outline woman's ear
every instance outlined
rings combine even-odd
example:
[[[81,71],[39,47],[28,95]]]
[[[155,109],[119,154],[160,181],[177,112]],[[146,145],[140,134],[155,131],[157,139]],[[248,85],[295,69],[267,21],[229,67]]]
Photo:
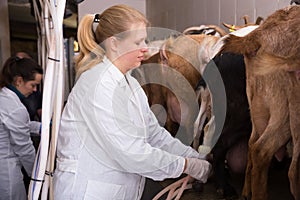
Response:
[[[115,37],[113,36],[109,38],[109,45],[111,49],[113,52],[117,52],[118,50],[118,39]]]
[[[22,77],[20,76],[16,76],[14,79],[14,86],[17,87],[18,87],[24,83],[24,81]]]

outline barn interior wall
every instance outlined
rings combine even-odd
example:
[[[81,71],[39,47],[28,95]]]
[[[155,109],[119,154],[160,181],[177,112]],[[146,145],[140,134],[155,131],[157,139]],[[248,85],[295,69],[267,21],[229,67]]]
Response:
[[[10,38],[9,29],[6,27],[9,27],[8,8],[8,4],[7,0],[1,0],[0,3],[0,69],[2,68],[3,64],[3,63],[10,55]]]
[[[104,0],[98,0],[96,6],[93,0],[86,0],[78,5],[78,17],[80,21],[82,16],[88,13],[100,13],[109,6],[116,4],[126,4],[136,8],[145,14],[151,23],[152,26],[157,27],[166,28],[178,31],[183,31],[186,27],[195,26],[203,24],[212,24],[221,26],[223,29],[222,22],[240,25],[244,23],[242,17],[248,14],[250,22],[254,22],[258,16],[265,18],[276,10],[287,6],[290,4],[290,0],[112,0],[108,1]]]
[[[97,3],[95,3],[95,0],[84,0],[83,2],[78,5],[78,18],[79,20],[86,14],[100,13],[104,11],[107,8],[113,5],[118,4],[124,4],[128,5],[137,9],[143,13],[146,14],[146,4],[145,0],[112,0],[106,1],[108,0],[97,0]]]
[[[258,16],[265,18],[276,10],[287,6],[290,4],[290,0],[183,0],[146,0],[146,14],[152,25],[153,26],[167,28],[178,31],[183,31],[186,27],[195,26],[203,24],[212,24],[221,26],[223,28],[222,22],[240,25],[244,23],[242,17],[248,14],[250,22],[254,22]]]

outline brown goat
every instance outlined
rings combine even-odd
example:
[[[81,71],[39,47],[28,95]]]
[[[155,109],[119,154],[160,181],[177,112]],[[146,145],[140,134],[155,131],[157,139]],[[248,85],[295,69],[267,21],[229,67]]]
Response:
[[[291,140],[293,145],[292,159],[288,174],[291,192],[296,200],[300,200],[300,94],[300,78],[299,74],[300,70],[300,6],[290,6],[286,8],[278,10],[271,15],[255,30],[246,36],[242,37],[230,36],[223,47],[222,52],[230,52],[243,54],[245,59],[247,83],[247,96],[249,103],[253,127],[249,144],[249,148],[247,168],[243,192],[243,196],[247,198],[252,196],[252,200],[267,200],[267,186],[268,172],[271,160],[275,154]]]
[[[193,126],[199,112],[200,98],[199,100],[200,92],[197,85],[201,79],[201,72],[205,67],[213,51],[211,46],[216,43],[220,38],[216,36],[201,34],[196,34],[194,35],[183,35],[176,38],[169,38],[165,43],[161,51],[161,59],[164,64],[163,71],[163,75],[165,78],[167,86],[172,89],[172,92],[165,88],[163,88],[164,94],[166,98],[166,103],[169,116],[171,116],[172,121],[177,122],[183,128],[185,133],[189,138],[191,143],[194,139],[194,134]]]
[[[165,108],[166,113],[165,120],[159,120],[172,135],[176,136],[179,132],[184,133],[188,133],[188,142],[191,143],[193,139],[193,124],[199,109],[199,104],[195,88],[201,77],[200,70],[196,67],[200,66],[198,56],[199,43],[206,37],[210,37],[217,39],[217,37],[200,34],[198,35],[185,35],[175,38],[169,38],[161,48],[161,52],[153,55],[142,63],[143,64],[140,68],[133,70],[132,74],[139,81],[148,97],[149,103],[151,105],[160,105]],[[162,110],[157,109],[155,113],[160,119],[159,115]]]

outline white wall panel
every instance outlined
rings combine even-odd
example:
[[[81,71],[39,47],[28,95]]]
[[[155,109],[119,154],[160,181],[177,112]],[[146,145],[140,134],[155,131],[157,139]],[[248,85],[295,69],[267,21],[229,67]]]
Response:
[[[211,1],[207,1],[207,8],[206,6],[207,10],[206,23],[209,24],[219,24],[220,22],[220,0],[209,0]]]
[[[256,3],[256,14],[257,16],[261,16],[265,18],[271,14],[276,10],[277,10],[278,5],[278,1],[272,0],[273,1],[267,0],[256,0],[255,5]],[[273,2],[275,3],[270,3]]]
[[[248,15],[249,17],[249,21],[251,22],[255,22],[256,19],[255,14],[255,5],[253,0],[251,1],[245,1],[237,0],[236,3],[236,23],[237,25],[241,25],[244,24],[243,16]]]
[[[186,28],[191,26],[193,24],[191,23],[193,20],[193,13],[191,12],[185,12],[188,11],[193,10],[193,0],[185,0],[185,2],[184,4],[180,3],[183,1],[181,0],[176,0],[176,3],[180,4],[182,6],[177,6],[177,8],[176,10],[178,15],[176,17],[177,24],[176,28],[178,28],[175,30],[183,30]],[[195,10],[196,12],[196,9]]]
[[[224,22],[228,24],[237,24],[236,19],[236,1],[238,0],[229,0],[223,1],[225,0],[221,1],[220,2],[220,17],[221,21],[216,25],[221,25],[222,22]]]
[[[290,4],[291,1],[289,0],[278,0],[278,7],[277,8],[279,9],[285,7],[289,4]]]
[[[207,10],[207,1],[210,1],[208,0],[200,0],[202,1],[197,0],[193,0],[193,6],[190,11],[192,14],[193,18],[191,24],[193,25],[197,25],[204,24],[206,22]]]
[[[92,0],[86,0],[79,5],[79,20],[85,13],[100,13],[109,6],[120,3],[129,5],[136,8],[146,14],[149,20],[153,26],[172,29],[179,31],[183,31],[186,27],[195,26],[203,24],[213,24],[221,26],[223,29],[222,22],[240,25],[244,23],[243,16],[248,14],[250,22],[254,22],[258,16],[265,18],[276,10],[287,6],[290,4],[290,0],[112,0],[108,1],[104,0],[97,0],[97,4]]]
[[[113,5],[118,4],[125,4],[133,7],[137,9],[143,13],[146,14],[146,4],[145,0],[108,0],[110,1],[104,0],[96,0],[98,1],[92,0],[84,0],[83,2],[78,5],[78,19],[80,20],[85,14],[89,14],[100,13],[102,12],[107,8]],[[155,4],[153,5],[158,5],[154,2]]]
[[[168,28],[174,28],[178,31],[183,31],[186,27],[204,24],[212,24],[219,25],[224,28],[221,23],[223,22],[240,25],[244,23],[242,17],[248,14],[250,22],[254,22],[258,16],[265,18],[276,10],[287,6],[290,4],[290,0],[145,0],[147,7],[147,16],[153,25]],[[159,16],[164,14],[164,17]],[[162,22],[161,19],[165,19]]]

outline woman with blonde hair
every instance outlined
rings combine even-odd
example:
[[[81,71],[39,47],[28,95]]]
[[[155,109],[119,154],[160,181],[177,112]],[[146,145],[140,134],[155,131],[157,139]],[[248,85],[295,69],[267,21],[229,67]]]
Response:
[[[70,94],[62,115],[57,144],[57,150],[56,169],[54,175],[54,191],[56,200],[63,199],[124,199],[129,200],[140,199],[144,188],[145,177],[157,180],[162,180],[166,178],[178,178],[183,172],[197,179],[206,182],[211,167],[207,161],[199,159],[200,155],[190,147],[183,144],[177,139],[173,138],[164,128],[160,127],[148,104],[147,98],[140,85],[128,72],[140,65],[147,50],[145,42],[147,35],[146,29],[148,22],[144,15],[135,9],[124,5],[116,5],[107,9],[101,14],[87,15],[82,18],[78,28],[78,36],[80,52],[76,60],[76,69],[77,81]]]

